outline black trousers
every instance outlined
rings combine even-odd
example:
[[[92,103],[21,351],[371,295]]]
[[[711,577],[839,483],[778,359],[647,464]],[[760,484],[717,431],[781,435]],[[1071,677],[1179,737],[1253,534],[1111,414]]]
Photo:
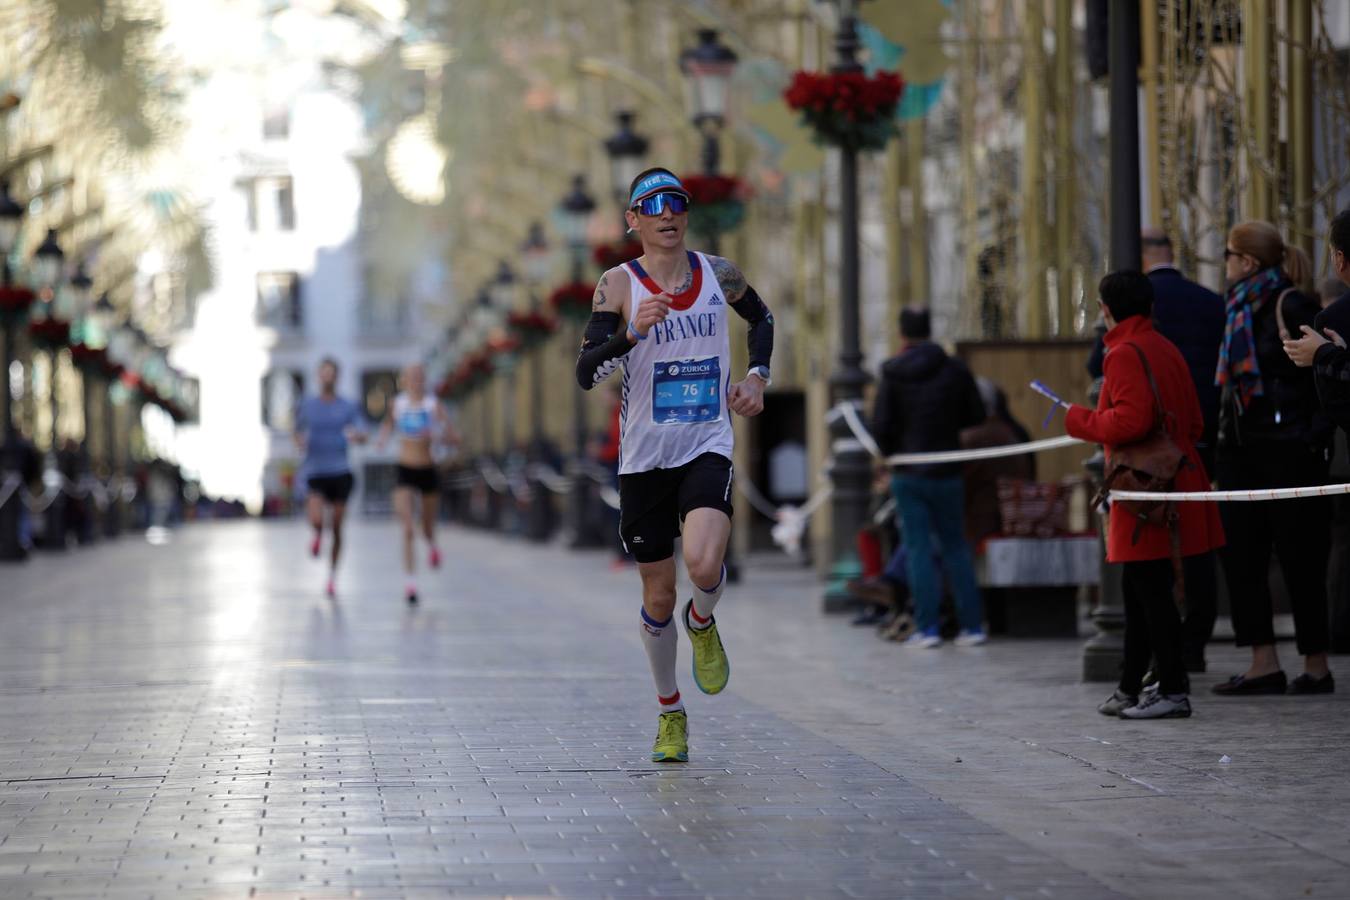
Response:
[[[1330,649],[1326,587],[1331,535],[1331,508],[1328,497],[1281,501],[1221,503],[1220,508],[1227,543],[1221,554],[1229,592],[1236,643],[1239,647],[1275,644],[1269,573],[1272,551],[1277,558],[1291,602],[1298,653],[1302,655],[1325,653]],[[1324,484],[1328,466],[1323,456],[1302,445],[1242,447],[1239,454],[1218,456],[1217,471],[1220,490],[1239,490]]]
[[[1170,559],[1124,562],[1122,569],[1122,583],[1125,613],[1124,664],[1119,688],[1126,694],[1137,695],[1141,689],[1143,677],[1152,662],[1163,694],[1184,694],[1185,674],[1182,652],[1183,634],[1181,617],[1172,594],[1173,580],[1172,563]]]
[[[1183,657],[1187,663],[1201,663],[1204,659],[1206,646],[1212,635],[1217,616],[1217,572],[1218,560],[1212,551],[1182,559],[1186,607],[1183,628]]]

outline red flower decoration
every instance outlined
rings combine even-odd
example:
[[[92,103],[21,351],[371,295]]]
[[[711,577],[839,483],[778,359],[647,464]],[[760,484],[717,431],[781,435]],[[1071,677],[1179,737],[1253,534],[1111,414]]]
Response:
[[[548,304],[558,315],[574,318],[587,318],[590,313],[594,291],[593,287],[581,282],[573,282],[559,287],[549,296]]]
[[[735,176],[692,174],[681,177],[681,181],[690,194],[692,202],[696,206],[730,202],[745,202],[752,193],[748,184]]]
[[[607,271],[637,258],[642,255],[642,242],[623,238],[611,244],[597,244],[591,256],[597,266]]]
[[[789,107],[801,113],[803,121],[812,128],[818,141],[831,145],[858,150],[880,150],[896,132],[895,111],[904,90],[904,83],[898,73],[878,72],[870,77],[863,71],[819,73],[798,71],[783,96]]]
[[[35,293],[27,288],[19,286],[0,286],[0,312],[10,312],[21,313],[27,310],[36,297]]]

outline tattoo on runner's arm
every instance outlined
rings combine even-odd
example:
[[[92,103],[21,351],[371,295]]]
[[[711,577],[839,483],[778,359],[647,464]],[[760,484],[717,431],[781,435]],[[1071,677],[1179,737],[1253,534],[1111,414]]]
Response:
[[[720,257],[711,257],[710,261],[715,275],[727,302],[734,304],[745,294],[747,287],[746,279],[740,270],[728,260]]]
[[[605,308],[607,304],[607,299],[605,291],[608,281],[608,273],[601,278],[597,288],[593,300],[593,311],[597,311]]]

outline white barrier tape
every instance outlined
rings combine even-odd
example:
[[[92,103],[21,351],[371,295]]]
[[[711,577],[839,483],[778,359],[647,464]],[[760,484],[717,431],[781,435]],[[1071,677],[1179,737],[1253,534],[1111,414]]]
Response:
[[[20,486],[20,496],[31,513],[42,514],[52,505],[61,492],[60,488],[46,488],[41,494],[34,496],[27,488]]]
[[[12,475],[6,478],[3,483],[0,483],[0,507],[4,506],[18,490],[21,484],[21,480],[18,476]]]
[[[777,521],[780,509],[767,499],[752,482],[744,478],[735,478],[736,486],[755,510],[771,520]]]
[[[1303,499],[1350,494],[1350,484],[1329,485],[1288,488],[1230,491],[1162,492],[1126,491],[1112,490],[1109,498],[1114,501],[1129,500],[1140,501],[1163,500],[1182,502],[1259,502],[1277,500]]]
[[[895,454],[883,458],[886,464],[896,466],[967,462],[1021,455],[1066,447],[1085,443],[1068,435],[1054,438],[977,449]],[[882,457],[880,449],[859,418],[856,407],[850,404],[841,403],[836,407],[858,439],[877,459]]]
[[[483,463],[479,465],[479,470],[488,486],[494,493],[503,494],[509,490],[509,481],[501,470],[492,463]]]
[[[871,455],[878,458],[882,457],[883,453],[868,429],[863,424],[858,412],[858,406],[852,403],[840,403],[835,407],[844,417],[850,429]]]
[[[545,464],[537,463],[531,467],[530,472],[534,479],[540,483],[548,490],[556,494],[566,494],[571,491],[572,481]]]
[[[612,509],[617,510],[621,509],[620,494],[616,489],[609,485],[602,485],[599,491],[599,495],[602,501]]]

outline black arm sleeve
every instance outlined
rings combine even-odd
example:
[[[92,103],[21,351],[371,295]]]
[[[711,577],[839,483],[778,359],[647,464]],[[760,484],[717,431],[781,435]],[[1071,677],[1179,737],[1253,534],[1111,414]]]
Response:
[[[770,367],[774,338],[774,322],[772,314],[754,289],[747,286],[746,293],[731,306],[749,325],[747,341],[750,368],[758,366]]]
[[[587,391],[607,378],[617,370],[621,360],[633,347],[622,327],[622,319],[618,313],[606,311],[593,312],[585,331],[582,345],[576,365],[576,375],[579,385]]]

